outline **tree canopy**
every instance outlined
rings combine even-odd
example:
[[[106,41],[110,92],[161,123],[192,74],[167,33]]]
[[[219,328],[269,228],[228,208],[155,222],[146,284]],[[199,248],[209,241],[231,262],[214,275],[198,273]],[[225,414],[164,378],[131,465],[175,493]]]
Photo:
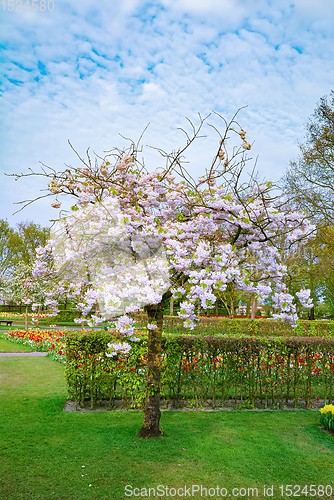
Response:
[[[280,183],[284,193],[293,207],[305,210],[318,229],[315,241],[308,244],[288,259],[289,288],[291,289],[299,283],[307,284],[312,291],[311,295],[315,300],[321,298],[333,306],[333,268],[332,264],[334,256],[333,236],[334,226],[334,90],[329,95],[321,98],[314,112],[306,125],[305,143],[299,145],[300,151],[299,157],[291,162]],[[313,315],[311,310],[311,320]]]
[[[16,266],[20,263],[31,266],[35,260],[36,256],[36,248],[47,243],[50,233],[49,228],[44,227],[31,221],[27,221],[18,223],[15,228],[10,227],[8,221],[0,218],[0,275],[11,275]]]
[[[305,143],[299,145],[300,150],[300,154],[298,158],[291,161],[290,165],[281,182],[284,192],[294,203],[299,208],[305,209],[311,217],[318,221],[334,224],[334,91],[331,91],[330,96],[325,96],[321,98],[316,109],[306,125],[306,132]]]

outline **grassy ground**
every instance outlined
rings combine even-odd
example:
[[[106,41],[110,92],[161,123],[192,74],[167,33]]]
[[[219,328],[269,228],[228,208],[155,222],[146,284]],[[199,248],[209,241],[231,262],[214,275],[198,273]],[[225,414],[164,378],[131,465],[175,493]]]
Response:
[[[0,353],[9,352],[28,352],[33,350],[28,346],[15,344],[14,342],[10,342],[6,340],[5,340],[0,337]]]
[[[13,323],[14,323],[12,326],[0,325],[0,330],[17,329],[24,329],[25,323],[24,325],[24,321],[15,321],[14,319]],[[49,327],[50,324],[55,325],[58,327],[66,326],[71,327],[77,327],[79,326],[75,323],[53,323],[50,321],[47,323],[40,323],[38,327],[45,328]],[[28,322],[28,328],[36,328],[36,325],[32,323]]]
[[[5,325],[0,325],[0,332],[3,331],[11,330],[15,329],[13,330],[19,329],[19,327],[17,324],[16,326],[14,325],[9,326]],[[24,324],[23,325],[24,327]]]
[[[93,413],[63,413],[62,409],[66,394],[63,366],[47,358],[0,358],[0,498],[4,500],[30,499],[85,500],[114,500],[132,497],[125,495],[125,486],[153,488],[159,485],[180,488],[195,486],[227,488],[229,492],[225,498],[243,498],[231,493],[233,488],[258,488],[258,498],[263,498],[263,485],[274,485],[274,498],[282,498],[279,485],[332,485],[334,493],[334,438],[320,431],[318,413],[310,411],[288,412],[164,412],[161,421],[164,431],[169,437],[145,441],[135,438],[144,417],[141,412]],[[223,498],[216,495],[195,495],[191,498]],[[165,500],[172,498],[169,494],[154,497]]]
[[[75,323],[50,323],[46,324],[40,323],[38,327],[36,325],[28,323],[28,329],[33,328],[50,329],[51,324],[57,328],[82,328]],[[15,325],[9,326],[4,325],[0,325],[0,333],[1,335],[1,331],[12,330],[24,330],[24,323],[19,323],[15,322]],[[101,326],[97,327],[95,328],[101,328]]]

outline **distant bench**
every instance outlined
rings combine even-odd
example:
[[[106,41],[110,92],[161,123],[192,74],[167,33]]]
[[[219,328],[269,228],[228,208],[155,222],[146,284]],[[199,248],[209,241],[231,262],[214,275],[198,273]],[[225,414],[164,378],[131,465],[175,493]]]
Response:
[[[11,326],[13,322],[12,320],[0,320],[0,325],[3,323],[8,325],[6,326]]]

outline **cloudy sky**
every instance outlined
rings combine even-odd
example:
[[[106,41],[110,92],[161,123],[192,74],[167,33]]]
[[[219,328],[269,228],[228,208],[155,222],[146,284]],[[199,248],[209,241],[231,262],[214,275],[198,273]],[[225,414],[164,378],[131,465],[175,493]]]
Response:
[[[1,218],[7,218],[11,224],[28,219],[47,225],[49,219],[58,215],[47,201],[40,201],[14,216],[15,202],[36,197],[44,186],[42,179],[25,178],[16,182],[3,174],[39,170],[39,162],[61,170],[65,163],[74,166],[79,164],[67,141],[83,156],[88,146],[99,154],[126,143],[118,134],[137,140],[146,125],[151,123],[142,142],[169,151],[182,145],[185,139],[177,128],[186,126],[185,116],[196,123],[198,112],[204,116],[215,110],[230,119],[239,107],[248,106],[238,114],[238,120],[247,133],[248,141],[254,143],[251,156],[258,157],[257,165],[261,176],[271,180],[278,179],[292,158],[298,155],[298,141],[303,142],[304,126],[320,98],[334,88],[333,35],[334,1],[322,0],[161,0],[147,2],[143,0],[70,0],[34,0],[34,12],[27,1],[6,0],[1,13],[2,76],[1,137]],[[217,139],[207,126],[208,139],[201,139],[189,154],[190,169],[199,175],[208,163]],[[149,149],[144,149],[148,169],[161,165],[163,161]],[[219,124],[215,116],[210,123]]]

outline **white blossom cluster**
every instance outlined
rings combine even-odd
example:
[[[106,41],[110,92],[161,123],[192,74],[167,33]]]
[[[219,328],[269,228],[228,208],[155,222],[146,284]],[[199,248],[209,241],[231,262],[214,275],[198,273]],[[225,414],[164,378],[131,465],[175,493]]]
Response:
[[[60,276],[65,295],[79,297],[78,308],[83,316],[77,321],[88,321],[93,325],[112,315],[121,315],[116,327],[124,337],[133,339],[133,329],[126,314],[139,310],[149,304],[159,304],[167,291],[171,291],[173,297],[181,299],[179,315],[187,328],[193,328],[197,319],[195,312],[197,306],[213,308],[216,300],[215,290],[225,291],[230,282],[237,289],[255,294],[258,304],[270,299],[277,311],[276,318],[295,324],[297,318],[295,300],[286,290],[284,280],[286,269],[276,243],[283,233],[287,244],[292,245],[302,238],[311,238],[314,228],[301,212],[278,209],[267,184],[249,188],[242,198],[224,185],[219,186],[219,178],[213,175],[200,177],[194,190],[184,182],[177,182],[172,174],[161,170],[146,173],[137,169],[134,157],[125,154],[112,166],[106,162],[99,168],[98,183],[84,168],[76,174],[69,172],[60,179],[50,181],[49,188],[53,194],[74,192],[79,198],[74,213],[59,221],[59,225],[47,247],[38,250],[34,272],[36,276],[45,274],[48,268],[47,255],[52,254],[54,273]],[[302,290],[297,296],[304,307],[313,307],[307,290]],[[88,320],[86,315],[99,303],[99,313]],[[115,353],[128,348],[125,343],[112,346]],[[96,189],[103,189],[105,194],[102,200],[96,201]],[[55,286],[54,297],[60,294]],[[153,330],[155,325],[149,323],[148,328]],[[218,156],[225,162],[223,153]]]

